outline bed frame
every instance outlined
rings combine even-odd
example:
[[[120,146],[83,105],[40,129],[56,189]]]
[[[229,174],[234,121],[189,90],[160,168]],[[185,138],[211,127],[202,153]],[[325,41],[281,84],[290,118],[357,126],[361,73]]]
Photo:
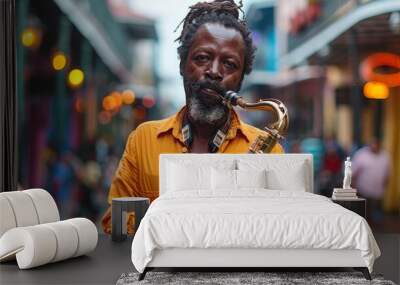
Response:
[[[139,280],[143,280],[147,272],[157,268],[231,268],[240,271],[244,271],[256,268],[328,268],[349,267],[362,272],[367,281],[372,279],[359,250],[342,250],[308,249],[239,249],[235,248],[219,249],[213,249],[172,248],[170,249],[156,250],[152,260],[140,275]]]
[[[267,249],[213,248],[207,249],[185,248],[170,248],[168,249],[157,249],[154,253],[153,259],[139,276],[139,280],[143,280],[147,272],[157,268],[230,268],[236,271],[244,271],[256,268],[258,269],[283,268],[339,268],[348,267],[362,272],[367,281],[372,279],[359,250],[300,249]],[[313,192],[313,179],[312,154],[286,154],[284,159],[306,160],[308,167],[307,173],[309,184],[306,190],[308,192]],[[166,182],[166,172],[167,160],[182,159],[182,154],[162,154],[160,157],[160,195],[165,191],[163,186]],[[190,154],[190,160],[193,161],[207,159],[211,164],[213,160],[244,158],[246,154],[229,155],[201,154]],[[276,158],[277,155],[269,154],[268,158]]]

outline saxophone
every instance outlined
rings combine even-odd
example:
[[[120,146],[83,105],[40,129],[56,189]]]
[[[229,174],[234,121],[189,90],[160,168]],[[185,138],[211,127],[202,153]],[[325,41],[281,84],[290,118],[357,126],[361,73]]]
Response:
[[[275,116],[276,120],[273,122],[266,125],[264,129],[267,133],[267,136],[259,135],[250,147],[249,149],[249,153],[269,153],[273,148],[278,141],[284,138],[282,134],[286,134],[287,128],[288,130],[289,120],[288,111],[285,105],[280,101],[276,99],[261,99],[255,103],[250,103],[246,102],[243,98],[236,93],[232,91],[228,91],[222,96],[223,100],[223,103],[229,107],[234,106],[239,106],[243,109],[252,111],[257,110],[268,111],[272,111]]]

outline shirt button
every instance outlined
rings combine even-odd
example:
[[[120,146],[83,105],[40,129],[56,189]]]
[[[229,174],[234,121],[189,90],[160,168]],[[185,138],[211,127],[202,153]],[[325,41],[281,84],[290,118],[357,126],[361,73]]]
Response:
[[[184,148],[183,146],[182,151],[184,153],[188,152],[188,150],[185,146]]]

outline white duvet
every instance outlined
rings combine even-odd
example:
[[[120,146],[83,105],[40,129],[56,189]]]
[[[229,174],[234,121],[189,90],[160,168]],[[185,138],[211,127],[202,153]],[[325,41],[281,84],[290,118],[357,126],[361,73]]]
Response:
[[[371,273],[374,261],[380,255],[380,251],[373,236],[370,228],[364,218],[334,203],[327,198],[319,195],[304,192],[251,189],[241,191],[210,193],[195,191],[173,192],[162,195],[153,202],[141,223],[132,243],[132,261],[136,269],[141,273],[152,258],[155,249],[175,248],[271,248],[278,249],[282,248],[321,249],[359,249],[367,267]]]

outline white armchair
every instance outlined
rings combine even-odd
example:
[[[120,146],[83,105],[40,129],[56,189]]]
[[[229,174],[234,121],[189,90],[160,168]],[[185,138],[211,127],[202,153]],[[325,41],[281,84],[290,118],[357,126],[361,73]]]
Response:
[[[95,249],[97,244],[98,234],[96,227],[90,220],[83,218],[76,218],[63,221],[60,221],[59,213],[55,201],[48,192],[42,189],[30,189],[22,191],[4,192],[0,193],[0,262],[10,260],[16,258],[18,265],[20,269],[26,269],[83,255]]]

